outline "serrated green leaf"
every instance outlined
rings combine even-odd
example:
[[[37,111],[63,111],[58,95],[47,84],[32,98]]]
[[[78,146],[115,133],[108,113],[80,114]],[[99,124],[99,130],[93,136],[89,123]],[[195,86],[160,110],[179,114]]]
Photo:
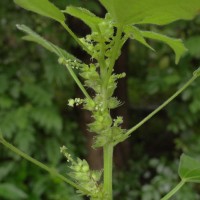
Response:
[[[97,31],[97,28],[98,24],[102,22],[104,20],[98,17],[94,14],[88,10],[80,7],[68,6],[64,12],[68,13],[68,14],[81,20],[87,25],[94,31]]]
[[[23,8],[39,14],[50,18],[55,20],[59,22],[63,22],[65,21],[65,17],[63,13],[53,4],[47,0],[14,0],[14,2],[18,5]]]
[[[128,26],[125,28],[125,32],[129,37],[130,39],[134,39],[136,40],[147,47],[154,51],[155,51],[146,41],[139,29],[133,26]]]
[[[50,107],[46,107],[42,106],[44,107],[39,107],[34,109],[31,113],[31,117],[40,127],[44,128],[49,131],[55,131],[58,135],[62,129],[63,126],[61,117],[60,117],[59,113],[56,108]]]
[[[141,31],[142,36],[146,38],[157,40],[165,43],[171,47],[174,51],[176,55],[176,59],[175,60],[176,64],[178,63],[181,57],[187,50],[182,41],[183,40],[177,39],[173,39],[175,38],[168,37],[164,35],[149,31]]]
[[[43,38],[38,34],[32,30],[28,27],[24,25],[17,25],[17,28],[22,31],[29,35],[26,36],[22,38],[28,41],[35,42],[40,45],[42,46],[51,52],[55,53],[58,57],[63,57],[63,55],[66,59],[77,60],[74,56],[70,54],[61,48],[57,46]]]
[[[193,182],[200,183],[200,161],[194,159],[184,154],[183,154],[180,159],[179,170],[178,172],[181,179],[186,181],[187,182]]]
[[[131,24],[153,24],[162,25],[170,23],[177,20],[183,19],[188,20],[193,18],[199,12],[200,8],[200,0],[189,0],[191,1],[185,0],[143,0],[99,0],[102,4],[112,16],[113,19],[119,23],[124,25]]]
[[[1,184],[0,185],[0,197],[4,199],[5,197],[5,199],[16,200],[21,199],[19,200],[23,199],[27,199],[27,194],[16,186],[12,184],[8,183],[3,183]]]
[[[26,86],[25,84],[23,88],[22,86],[22,91],[23,93],[33,104],[41,106],[51,106],[52,104],[52,98],[53,98],[52,94],[48,91],[47,92],[46,88],[41,88],[43,87],[33,84],[26,84]]]

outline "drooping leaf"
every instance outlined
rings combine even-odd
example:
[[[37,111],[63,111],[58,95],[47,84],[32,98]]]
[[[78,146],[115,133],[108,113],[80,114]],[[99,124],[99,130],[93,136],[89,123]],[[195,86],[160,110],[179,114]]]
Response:
[[[168,37],[164,35],[149,31],[141,31],[143,37],[152,39],[160,41],[165,43],[171,47],[174,51],[176,55],[176,60],[175,58],[176,65],[179,62],[180,58],[187,50],[182,41],[183,40],[177,39],[173,39],[175,38]]]
[[[27,194],[19,188],[16,186],[12,184],[8,183],[4,183],[0,184],[0,198],[3,199],[17,200],[21,199],[19,200],[23,199],[27,199]]]
[[[103,21],[104,20],[98,17],[94,14],[88,10],[80,7],[68,6],[64,12],[68,13],[68,14],[77,18],[81,20],[87,25],[94,31],[98,30],[97,29],[97,25]]]
[[[50,18],[56,20],[56,21],[61,22],[65,21],[65,17],[63,13],[53,4],[47,0],[14,0],[14,2],[18,5],[23,8],[39,14]]]
[[[23,37],[24,40],[35,42],[42,46],[51,52],[55,53],[58,57],[63,57],[63,55],[66,59],[77,60],[74,56],[70,54],[61,48],[57,46],[43,38],[35,32],[28,27],[24,25],[17,25],[17,28],[22,31],[29,35]]]
[[[177,20],[183,19],[188,20],[193,18],[200,10],[200,0],[189,0],[191,1],[185,0],[99,0],[102,4],[112,16],[113,19],[119,23],[124,25],[131,24],[153,24],[162,25],[170,23]]]
[[[124,31],[125,31],[125,32],[129,37],[129,38],[137,40],[139,42],[149,48],[154,51],[154,50],[146,41],[139,29],[133,26],[127,26]]]
[[[179,170],[179,176],[180,176],[182,180],[184,180],[188,182],[193,182],[200,183],[200,161],[194,159],[184,154],[183,154],[180,159]]]

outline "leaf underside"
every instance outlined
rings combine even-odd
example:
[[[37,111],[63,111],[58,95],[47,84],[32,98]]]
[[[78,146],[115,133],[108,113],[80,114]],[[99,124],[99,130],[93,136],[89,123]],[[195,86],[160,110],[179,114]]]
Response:
[[[187,20],[191,19],[200,12],[200,0],[189,0],[191,1],[185,0],[99,0],[102,4],[112,16],[115,21],[123,25],[132,24],[153,24],[162,25],[170,23],[174,21],[182,19]]]

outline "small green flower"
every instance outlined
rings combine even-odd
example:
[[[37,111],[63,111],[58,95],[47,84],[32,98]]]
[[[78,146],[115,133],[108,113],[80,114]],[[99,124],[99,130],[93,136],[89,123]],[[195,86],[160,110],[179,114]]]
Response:
[[[68,105],[72,107],[74,107],[75,102],[74,99],[69,99],[68,101]]]

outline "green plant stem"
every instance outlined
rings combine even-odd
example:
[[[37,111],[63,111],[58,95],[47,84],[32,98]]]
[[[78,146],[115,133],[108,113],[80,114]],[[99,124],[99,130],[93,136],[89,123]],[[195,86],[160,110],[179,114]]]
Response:
[[[112,183],[112,179],[113,161],[113,148],[114,148],[113,144],[109,143],[108,143],[103,147],[104,155],[104,190],[107,194],[108,196],[108,200],[112,200],[113,198]],[[107,90],[110,77],[112,75],[112,71],[116,60],[117,60],[118,56],[118,53],[121,47],[121,39],[123,27],[121,26],[119,26],[117,30],[117,33],[115,39],[115,44],[114,44],[112,56],[111,56],[109,65],[108,67],[107,65],[108,69],[105,75],[105,80],[102,86],[102,92],[104,99],[104,103],[106,102],[107,102]],[[106,103],[106,107],[107,107],[107,103]]]
[[[89,55],[92,55],[92,53],[79,39],[74,33],[65,23],[66,22],[61,22],[61,24],[64,28],[74,39]]]
[[[185,183],[185,181],[183,180],[177,185],[176,186],[176,187],[172,189],[169,193],[164,196],[161,200],[167,200],[175,194]]]
[[[83,86],[82,84],[76,75],[73,70],[70,66],[66,65],[66,67],[68,70],[70,74],[73,78],[74,80],[81,90],[86,97],[87,98],[93,101],[92,99],[86,90]]]
[[[155,110],[146,117],[140,122],[126,132],[125,137],[126,138],[128,136],[140,127],[146,122],[150,119],[162,109],[167,105],[181,93],[198,77],[196,76],[194,76],[185,84],[174,94],[167,100]]]
[[[69,184],[75,188],[81,191],[82,191],[87,194],[89,194],[91,193],[82,187],[78,185],[64,176],[60,174],[56,171],[56,169],[51,168],[42,163],[35,159],[31,157],[14,146],[5,140],[2,136],[2,134],[0,134],[0,143],[1,143],[6,147],[15,153],[19,155],[25,159],[36,165],[44,170],[57,177],[63,181]]]
[[[108,200],[112,200],[112,176],[113,160],[113,145],[111,144],[106,144],[103,149],[104,153],[104,190],[107,194],[108,196]]]

